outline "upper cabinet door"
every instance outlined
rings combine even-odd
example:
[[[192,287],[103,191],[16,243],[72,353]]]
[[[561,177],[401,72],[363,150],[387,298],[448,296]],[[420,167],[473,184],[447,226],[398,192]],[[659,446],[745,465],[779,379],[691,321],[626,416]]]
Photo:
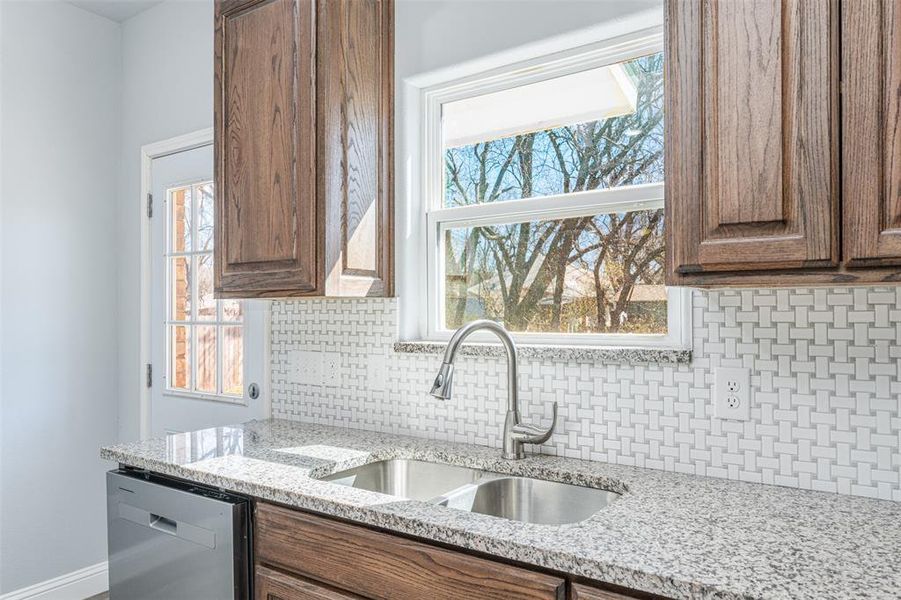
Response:
[[[319,252],[315,168],[315,10],[312,0],[283,0],[239,1],[220,0],[216,4],[215,89],[216,184],[217,188],[215,282],[218,297],[248,297],[279,294],[286,295],[315,292],[318,284]]]
[[[849,267],[901,265],[901,4],[896,0],[845,0],[842,5],[843,139],[843,181],[844,257]]]
[[[393,0],[319,0],[317,89],[319,142],[319,193],[325,209],[325,294],[329,296],[389,296],[393,294],[393,159]]]
[[[666,211],[668,243],[668,283],[681,284],[730,279],[728,274],[752,271],[832,267],[838,264],[838,0],[669,0],[666,4]]]

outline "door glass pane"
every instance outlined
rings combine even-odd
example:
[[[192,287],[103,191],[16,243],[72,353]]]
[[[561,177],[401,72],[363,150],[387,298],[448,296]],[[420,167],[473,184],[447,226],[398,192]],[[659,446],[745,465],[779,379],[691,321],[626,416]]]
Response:
[[[196,256],[198,288],[197,296],[197,315],[196,319],[202,321],[206,320],[215,321],[217,318],[217,305],[216,300],[213,295],[213,254],[203,254]]]
[[[196,196],[198,204],[198,214],[197,251],[209,251],[213,249],[213,218],[214,212],[213,199],[213,185],[211,182],[199,185],[196,189]]]
[[[193,218],[192,207],[192,192],[190,186],[169,190],[169,200],[171,224],[171,251],[176,252],[192,251],[192,222]]]
[[[240,322],[243,317],[243,302],[238,300],[221,300],[220,304],[222,308],[222,320],[228,322]]]
[[[197,364],[197,382],[196,391],[208,393],[217,393],[216,349],[217,337],[216,326],[196,326],[197,332],[196,342],[197,346],[196,356]]]
[[[169,327],[170,337],[170,359],[169,388],[189,391],[191,387],[191,327],[184,325],[174,325]]]
[[[222,354],[223,366],[223,393],[238,396],[243,395],[243,335],[241,326],[227,326],[222,328],[222,336],[223,350]]]
[[[211,181],[168,189],[168,241],[166,264],[168,299],[166,310],[169,353],[168,384],[171,389],[219,395],[243,396],[243,302],[239,300],[217,300],[214,296],[214,187]]]
[[[191,258],[180,256],[169,259],[171,295],[170,311],[170,320],[183,321],[191,320],[192,288]]]
[[[667,298],[663,275],[664,250],[662,209],[656,209],[554,220],[449,229],[444,232],[445,266],[444,288],[445,302],[445,328],[455,329],[472,320],[485,318],[501,322],[511,331],[553,333],[614,333],[665,334],[667,330]]]

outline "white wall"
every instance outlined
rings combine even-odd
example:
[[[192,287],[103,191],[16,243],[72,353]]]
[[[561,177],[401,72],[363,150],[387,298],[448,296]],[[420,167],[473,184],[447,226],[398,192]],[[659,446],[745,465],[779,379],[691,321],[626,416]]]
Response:
[[[560,36],[569,36],[601,24],[614,22],[650,10],[662,10],[662,0],[396,0],[395,44],[396,48],[396,76],[398,80],[528,45]]]
[[[3,466],[0,476],[0,594],[106,560],[105,463],[98,458],[98,445],[116,441],[116,241],[116,190],[119,161],[119,26],[62,2],[0,2],[0,48],[2,80],[2,160],[0,164],[0,232],[2,331],[0,335],[0,408]]]
[[[140,197],[140,147],[144,145],[212,126],[213,62],[213,0],[193,1],[171,0],[146,11],[123,23],[122,30],[123,91],[122,98],[122,173],[118,211],[119,269],[118,303],[119,307],[119,436],[121,440],[133,440],[139,437],[139,392],[143,375],[143,367],[140,362],[140,223],[144,205]]]
[[[111,465],[98,460],[99,445],[138,437],[138,393],[142,373],[139,361],[140,184],[139,155],[141,145],[212,126],[212,68],[213,0],[170,0],[119,24],[61,2],[1,1],[0,6],[0,74],[0,130],[3,134],[0,152],[0,304],[3,308],[0,335],[0,458],[3,464],[0,497],[0,594],[106,560],[104,471]]]

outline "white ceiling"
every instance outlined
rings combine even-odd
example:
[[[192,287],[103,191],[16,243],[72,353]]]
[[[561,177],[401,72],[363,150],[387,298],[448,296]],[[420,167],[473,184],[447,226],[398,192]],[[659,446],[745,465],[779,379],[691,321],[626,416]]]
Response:
[[[107,18],[117,22],[122,22],[162,2],[164,0],[69,0],[69,3],[83,9],[93,13]]]

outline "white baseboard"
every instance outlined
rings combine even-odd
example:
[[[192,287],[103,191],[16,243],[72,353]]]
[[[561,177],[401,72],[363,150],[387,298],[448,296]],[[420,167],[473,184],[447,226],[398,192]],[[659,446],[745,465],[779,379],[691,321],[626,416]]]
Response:
[[[108,562],[103,562],[61,576],[1,595],[0,600],[83,600],[108,590]]]

